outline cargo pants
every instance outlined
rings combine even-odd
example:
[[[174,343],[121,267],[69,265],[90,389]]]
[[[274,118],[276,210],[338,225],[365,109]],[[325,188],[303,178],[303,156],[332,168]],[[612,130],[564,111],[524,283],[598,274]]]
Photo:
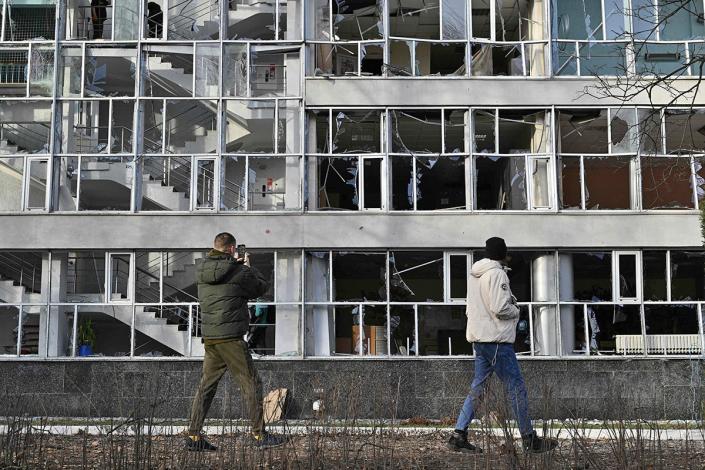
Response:
[[[260,434],[264,432],[264,426],[261,383],[250,354],[247,343],[241,339],[234,339],[226,342],[205,345],[205,353],[201,378],[193,403],[190,417],[189,434],[194,435],[200,433],[206,416],[216,393],[218,384],[227,369],[234,381],[239,384],[244,402],[249,414],[253,434]]]

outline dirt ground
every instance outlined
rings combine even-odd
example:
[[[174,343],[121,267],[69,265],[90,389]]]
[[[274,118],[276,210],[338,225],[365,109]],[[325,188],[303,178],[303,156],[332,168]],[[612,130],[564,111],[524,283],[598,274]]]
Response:
[[[702,441],[646,441],[638,439],[622,440],[618,438],[609,440],[565,439],[555,451],[540,455],[528,455],[521,451],[518,440],[509,445],[504,438],[490,435],[471,435],[471,440],[484,448],[485,452],[478,455],[453,452],[446,448],[447,433],[436,432],[411,436],[398,434],[372,435],[310,433],[306,435],[292,435],[284,446],[275,449],[261,450],[254,449],[248,436],[227,434],[210,437],[219,448],[216,452],[196,453],[184,450],[184,436],[75,435],[59,436],[32,432],[21,435],[0,435],[0,469],[50,469],[174,469],[329,469],[438,469],[451,468],[474,469],[610,469],[614,468],[643,469],[705,469],[705,450]]]

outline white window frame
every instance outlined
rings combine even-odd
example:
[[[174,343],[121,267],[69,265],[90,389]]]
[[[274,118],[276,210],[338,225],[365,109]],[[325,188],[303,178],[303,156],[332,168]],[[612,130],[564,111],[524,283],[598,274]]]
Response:
[[[615,302],[629,304],[640,304],[643,296],[642,291],[643,264],[640,250],[634,250],[626,251],[618,250],[612,252],[612,265],[613,269],[612,274],[612,278],[613,298]],[[621,267],[620,258],[623,256],[635,256],[635,281],[636,297],[622,297],[621,292],[621,286],[620,279]]]
[[[473,260],[473,254],[471,250],[466,251],[444,251],[444,303],[455,303],[462,304],[466,302],[467,297],[451,297],[451,257],[465,256],[467,265],[466,267],[467,275],[469,275]]]
[[[115,252],[109,251],[104,255],[106,256],[105,271],[105,302],[111,304],[128,304],[133,303],[134,295],[135,266],[134,257],[134,252],[122,251],[117,251]],[[128,256],[129,260],[129,271],[127,283],[128,287],[126,299],[113,299],[112,278],[112,258],[116,256]]]

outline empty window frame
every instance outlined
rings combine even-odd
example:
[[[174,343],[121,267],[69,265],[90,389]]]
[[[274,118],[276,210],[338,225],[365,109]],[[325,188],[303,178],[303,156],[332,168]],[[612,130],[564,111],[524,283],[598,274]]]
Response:
[[[137,210],[142,211],[187,211],[191,209],[191,198],[192,190],[191,186],[192,160],[191,156],[140,156],[138,160],[138,170],[142,176],[140,188],[141,196],[137,199],[139,203]]]
[[[647,209],[690,209],[695,208],[695,199],[693,177],[697,178],[697,173],[693,173],[691,166],[691,157],[642,157],[640,163],[642,194],[642,208]]]
[[[317,165],[318,191],[318,209],[357,210],[381,210],[385,207],[386,195],[386,189],[384,183],[384,159],[380,156],[367,156],[361,157],[348,156],[344,157],[320,157],[316,159]]]
[[[611,210],[621,210],[636,209],[635,183],[634,178],[636,174],[636,157],[618,156],[561,156],[561,178],[560,182],[561,194],[561,209]]]
[[[300,77],[301,73],[301,46],[285,45],[270,45],[246,43],[229,43],[224,46],[223,94],[227,96],[248,97],[301,97]]]
[[[0,96],[22,97],[27,96],[52,96],[54,77],[54,49],[47,46],[29,44],[28,47],[0,48]]]
[[[95,154],[99,153],[114,154],[133,154],[134,134],[135,102],[131,100],[104,100],[72,100],[60,102],[57,107],[61,112],[61,123],[58,132],[61,137],[61,145],[59,153],[66,154]]]
[[[301,147],[300,100],[281,100],[259,99],[255,100],[225,100],[225,150],[229,153],[300,153]]]
[[[104,97],[127,96],[135,96],[136,88],[137,50],[132,47],[103,47],[85,46],[83,78],[83,95],[89,97],[97,96]]]
[[[244,156],[224,156],[221,161],[220,204],[221,211],[259,211],[296,210],[301,208],[301,176],[302,172],[300,156],[280,156],[272,157]]]
[[[642,296],[642,265],[641,252],[637,251],[615,251],[613,254],[614,264],[614,272],[612,276],[613,282],[613,290],[615,297],[615,301],[622,303],[635,303],[640,301]]]
[[[234,0],[226,5],[229,22],[226,28],[227,39],[238,40],[279,40],[300,41],[303,35],[302,30],[304,8],[303,4],[292,0],[282,0],[274,2],[265,2],[253,4],[246,0]],[[221,12],[215,11],[216,24]],[[216,0],[214,4],[219,11],[219,4]]]
[[[386,134],[383,130],[384,122],[382,110],[357,110],[327,109],[325,110],[314,110],[308,114],[313,121],[309,123],[308,130],[310,142],[315,142],[315,153],[330,154],[382,153],[383,141]]]
[[[169,99],[165,100],[146,99],[140,100],[141,114],[143,120],[141,146],[141,153],[148,154],[206,154],[218,152],[221,144],[218,129],[218,102],[214,100]]]
[[[390,294],[390,302],[434,302],[445,301],[445,265],[443,252],[423,251],[424,252],[402,251],[389,252]]]
[[[119,40],[123,41],[138,40],[140,33],[139,29],[141,23],[140,4],[125,0],[116,0],[109,4],[101,5],[85,5],[77,2],[67,4],[65,13],[66,23],[66,40]],[[157,19],[156,14],[153,19]]]
[[[468,176],[470,168],[469,158],[464,155],[418,156],[390,155],[389,160],[389,175],[392,210],[468,210],[469,193]]]
[[[322,43],[317,42],[310,45],[314,52],[315,62],[313,76],[381,76],[384,70],[389,68],[384,65],[384,57],[385,43],[370,42]]]
[[[466,76],[468,68],[466,52],[467,44],[463,42],[441,41],[393,40],[389,42],[389,63],[385,67],[389,76]]]
[[[381,0],[361,0],[351,4],[343,3],[333,0],[316,0],[307,4],[309,8],[309,14],[307,15],[309,36],[311,40],[362,41],[380,39],[384,36],[383,26],[384,4]]]

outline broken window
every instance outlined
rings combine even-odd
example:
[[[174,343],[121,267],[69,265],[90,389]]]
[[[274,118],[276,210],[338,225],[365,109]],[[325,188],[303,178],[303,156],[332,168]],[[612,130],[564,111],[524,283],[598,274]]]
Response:
[[[217,102],[212,100],[166,100],[166,114],[158,108],[151,109],[152,116],[148,118],[150,123],[155,123],[150,127],[156,135],[164,128],[164,142],[166,146],[163,153],[182,154],[198,154],[215,153],[219,147],[219,137],[217,123]],[[150,148],[149,153],[162,153],[161,143],[149,142]],[[226,132],[237,133],[237,124],[228,123]],[[230,106],[232,102],[228,101],[226,106]],[[145,146],[149,143],[145,142]]]
[[[564,355],[583,355],[588,354],[588,351],[597,352],[597,344],[591,345],[591,341],[587,340],[589,334],[587,330],[588,326],[586,321],[587,315],[587,305],[560,305],[560,311],[561,333],[560,337],[562,351]],[[590,312],[593,313],[591,320],[595,326],[594,310]]]
[[[496,114],[495,110],[473,110],[473,151],[476,153],[497,153],[495,129]]]
[[[389,76],[410,76],[414,75],[417,68],[415,64],[412,67],[412,57],[415,53],[415,45],[414,41],[389,40],[390,48],[389,54],[390,56],[390,64],[385,64]]]
[[[250,265],[254,268],[267,280],[269,287],[266,292],[256,299],[251,300],[254,302],[266,302],[274,300],[274,252],[253,251],[249,253]]]
[[[24,176],[24,165],[25,161],[24,157],[8,157],[0,156],[0,211],[14,212],[22,210],[22,196]],[[7,144],[0,141],[0,153],[7,151]]]
[[[294,250],[286,251],[282,250],[276,252],[275,273],[276,284],[275,299],[276,302],[301,302],[302,291],[301,250]],[[299,310],[297,306],[297,315],[300,315]]]
[[[168,8],[164,8],[167,12],[168,17],[167,22],[168,27],[167,34],[167,39],[172,40],[202,40],[219,39],[221,8],[218,0],[205,0],[201,2],[189,2],[183,5],[175,6],[170,4]],[[273,9],[271,3],[269,9]]]
[[[195,84],[194,95],[198,97],[203,96],[209,97],[219,95],[220,68],[220,47],[216,45],[206,44],[197,44],[195,48],[195,62],[194,66],[195,76]]]
[[[66,291],[53,291],[51,300],[55,302],[70,303],[100,303],[105,302],[105,293],[106,253],[102,251],[73,251],[71,252],[55,252],[51,255],[60,264],[60,268],[52,272],[52,282],[62,283],[61,277],[66,275]]]
[[[62,46],[61,50],[60,71],[57,73],[60,83],[57,87],[57,94],[64,96],[81,96],[82,90],[82,78],[81,74],[83,62],[82,48],[78,47]]]
[[[192,308],[188,305],[175,305],[141,305],[135,307],[134,328],[134,356],[145,357],[179,357],[188,356],[189,348],[189,318]],[[171,329],[178,329],[177,334],[163,334],[159,336],[160,342],[147,334],[154,323],[166,323],[165,327]]]
[[[572,301],[612,301],[612,252],[575,252],[561,254],[566,257],[566,262],[561,263],[560,279],[567,283],[560,291],[561,300]],[[572,293],[568,291],[572,278]]]
[[[381,153],[381,110],[333,110],[332,135],[332,153]]]
[[[78,210],[105,211],[129,211],[131,207],[131,200],[133,181],[133,158],[128,156],[98,156],[94,157],[84,156],[80,158],[80,176],[78,194]]]
[[[428,356],[473,355],[472,345],[466,341],[467,318],[464,306],[452,306],[442,305],[436,306],[418,305],[418,314],[419,355]]]
[[[692,189],[692,178],[690,158],[678,157],[642,157],[641,161],[642,203],[644,209],[678,209],[695,208]]]
[[[526,173],[526,161],[524,156],[516,157],[482,156],[475,156],[475,208],[481,210],[527,210]]]
[[[585,204],[585,209],[632,209],[631,198],[632,188],[631,168],[633,157],[625,157],[612,156],[608,157],[583,157],[584,190]]]
[[[26,101],[0,101],[0,155],[15,154],[15,155],[28,153],[37,154],[49,154],[49,140],[51,116],[51,106],[50,102]]]
[[[337,40],[351,41],[377,39],[383,37],[383,5],[381,0],[358,0],[349,4],[335,0],[332,0],[333,28],[333,37]]]
[[[638,275],[641,270],[639,263],[639,252],[615,252],[616,263],[615,270],[616,277],[614,289],[617,301],[635,301],[640,298],[641,284],[641,279]]]
[[[132,257],[130,253],[108,253],[108,277],[106,297],[108,302],[119,302],[130,301],[132,297],[132,290],[131,259]]]
[[[560,39],[591,40],[604,39],[602,32],[603,28],[602,17],[602,9],[601,0],[552,0],[551,5],[551,10],[554,16],[554,21],[556,25],[553,29],[554,37]]]
[[[593,305],[587,305],[588,329],[591,353],[599,355],[644,355],[640,307],[637,305]]]
[[[446,270],[447,296],[449,301],[465,301],[467,296],[467,286],[469,266],[470,259],[468,254],[462,253],[449,253],[447,260]]]
[[[392,152],[407,153],[440,153],[442,150],[442,129],[441,110],[417,111],[407,111],[395,110],[391,112],[391,122],[393,135],[392,142]]]
[[[468,117],[468,111],[464,110],[455,110],[447,109],[443,111],[444,121],[444,143],[443,147],[445,153],[463,153],[467,147],[465,138],[466,130],[466,121]]]
[[[356,252],[333,252],[333,301],[386,301],[386,253]]]
[[[467,72],[465,50],[466,44],[455,42],[442,43],[421,41],[398,41],[391,41],[390,58],[391,64],[387,66],[388,74],[392,76],[427,76],[431,75],[440,76],[465,76]]]
[[[671,291],[671,299],[674,301],[684,301],[705,300],[705,253],[693,251],[674,251],[670,251]]]
[[[660,112],[657,110],[639,108],[637,111],[637,116],[639,132],[638,139],[639,137],[640,152],[648,154],[659,154],[663,153],[663,137]]]
[[[582,157],[574,157],[562,156],[560,159],[561,171],[559,185],[560,183],[560,201],[561,209],[582,209],[584,206],[583,200],[584,195],[583,190],[582,161]]]
[[[558,151],[562,153],[588,153],[597,154],[609,152],[607,111],[603,109],[582,109],[580,110],[560,110],[558,115],[559,131]]]
[[[522,76],[526,75],[526,65],[523,58],[523,50],[521,44],[509,45],[496,45],[484,43],[473,43],[471,49],[471,76]]]
[[[610,149],[611,153],[636,153],[639,146],[639,139],[636,110],[632,108],[610,108]]]
[[[44,40],[51,41],[55,39],[55,30],[56,22],[59,17],[56,10],[56,0],[46,0],[39,2],[30,2],[14,0],[7,0],[4,29],[4,41],[13,41]],[[2,26],[3,14],[0,12],[0,26]]]
[[[39,47],[31,47],[31,68],[29,74],[29,82],[30,80],[29,92],[30,96],[52,96],[52,92],[54,88],[54,52],[53,48]]]
[[[25,178],[25,186],[26,190],[25,199],[25,209],[29,210],[36,209],[42,210],[46,208],[48,173],[49,159],[37,158],[29,158],[27,162]]]
[[[664,113],[666,144],[666,151],[668,154],[695,153],[701,153],[705,152],[705,109],[689,110],[666,109]]]
[[[75,355],[84,357],[99,356],[126,357],[130,355],[131,347],[133,309],[131,305],[114,305],[110,306],[92,305],[82,305],[77,307],[77,332],[76,345],[78,349]],[[84,328],[92,328],[95,338],[93,344],[83,343],[81,332]],[[149,341],[145,338],[136,339],[136,344],[143,344]],[[91,346],[86,349],[86,345]]]
[[[300,96],[300,51],[299,47],[283,46],[263,46],[252,46],[250,50],[249,65],[249,96],[257,97],[272,96]],[[239,71],[242,67],[242,58],[233,64],[236,71],[236,78]]]
[[[643,298],[647,301],[663,301],[667,300],[667,278],[668,274],[667,259],[667,251],[642,251],[643,273]]]
[[[62,113],[61,132],[61,152],[78,154],[99,153],[133,153],[133,137],[134,101],[128,100],[113,100],[109,101],[97,100],[65,101],[60,104]]]
[[[414,210],[415,206],[415,195],[414,158],[405,156],[389,156],[389,163],[390,166],[391,202],[393,210]]]
[[[259,355],[276,355],[277,306],[257,304],[249,307],[250,320],[249,331],[247,337],[247,342],[250,350]]]
[[[297,100],[278,100],[278,107],[277,140],[276,144],[278,153],[297,153],[301,152],[302,146],[301,141],[302,137],[301,132],[301,102]]]
[[[138,210],[147,211],[188,211],[191,207],[191,157],[172,156],[166,157],[149,156],[139,158],[142,178],[141,189],[141,201]]]
[[[703,202],[705,199],[705,159],[701,157],[697,157],[693,159],[694,161],[695,180],[694,195],[699,203],[699,207],[702,207]]]
[[[337,306],[332,308],[334,317],[333,321],[335,332],[335,354],[352,355],[387,355],[386,310],[385,306],[369,305],[359,305],[355,306]]]
[[[517,324],[515,341],[513,346],[516,354],[521,355],[530,355],[532,350],[532,341],[530,313],[528,305],[518,305],[519,311],[519,318]]]
[[[556,300],[555,287],[555,277],[553,273],[555,268],[555,257],[552,252],[520,251],[511,250],[509,266],[511,269],[508,273],[512,292],[519,302],[527,302],[536,301],[541,302],[552,301]],[[484,251],[477,251],[475,258],[479,260],[485,256]]]
[[[216,183],[215,160],[211,158],[195,158],[195,189],[194,193],[195,199],[195,209],[213,209],[215,206],[215,190]]]
[[[416,338],[416,331],[415,308],[412,306],[390,305],[389,324],[389,346],[391,355],[408,356],[412,356],[417,355],[418,348]]]
[[[334,158],[322,158],[317,160],[318,166],[319,196],[318,209],[332,209],[357,210],[360,208],[359,185],[359,170],[358,157],[336,157]]]
[[[419,2],[412,0],[396,0],[388,5],[389,13],[390,36],[397,37],[427,39],[440,39],[440,0],[426,0]]]
[[[300,157],[248,157],[248,209],[256,211],[285,210],[296,209],[300,207]],[[234,197],[240,192],[236,182],[229,180],[223,191],[228,191],[231,204],[235,202]],[[234,173],[238,176],[238,167]]]
[[[396,302],[419,302],[444,301],[444,268],[442,252],[427,252],[395,251],[390,253],[389,258],[390,286],[390,300]]]
[[[442,15],[441,20],[442,26],[441,39],[465,39],[467,36],[467,23],[466,0],[441,0],[441,6]]]
[[[499,139],[499,153],[506,154],[545,153],[549,151],[550,139],[550,127],[547,114],[544,110],[499,110],[498,115]]]
[[[194,57],[193,47],[189,45],[171,46],[149,45],[144,48],[143,57],[144,61],[143,74],[145,79],[143,95],[157,97],[189,97],[193,95],[194,66],[193,61]]]
[[[249,92],[248,82],[250,78],[248,71],[248,44],[233,43],[224,45],[223,64],[223,94],[226,96],[238,96],[247,97]]]
[[[275,112],[276,100],[227,100],[226,105],[226,151],[234,153],[274,153],[276,148],[275,142],[276,130]]]
[[[222,158],[221,191],[221,210],[234,211],[242,211],[246,210],[247,206],[246,174],[247,170],[246,163],[247,157],[243,156],[228,156]]]
[[[305,300],[308,302],[326,302],[331,300],[330,281],[330,252],[306,252],[305,257],[306,274],[305,281]]]
[[[654,355],[666,355],[701,354],[702,338],[700,332],[697,305],[644,305],[644,313],[646,336],[646,353]]]
[[[466,196],[465,167],[466,156],[445,156],[441,157],[416,157],[416,210],[451,210],[456,209],[463,210],[467,208]]]
[[[136,82],[135,78],[136,72],[137,52],[135,48],[123,47],[117,48],[95,47],[87,47],[86,52],[84,78],[84,96],[99,96],[103,97],[124,96],[134,96]]]

